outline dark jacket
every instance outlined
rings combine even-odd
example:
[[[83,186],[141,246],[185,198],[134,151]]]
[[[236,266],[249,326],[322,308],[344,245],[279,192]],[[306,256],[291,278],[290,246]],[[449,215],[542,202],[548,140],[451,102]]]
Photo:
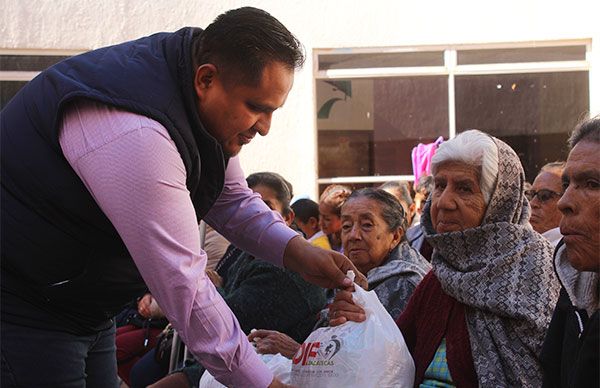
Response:
[[[600,387],[600,371],[599,367],[600,359],[600,340],[599,310],[595,311],[590,318],[584,309],[578,309],[572,304],[566,291],[562,288],[543,346],[541,356],[541,361],[544,373],[543,387],[548,388],[568,388]]]
[[[58,139],[61,114],[67,103],[78,98],[87,98],[152,118],[165,126],[177,147],[186,169],[187,183],[198,219],[206,214],[222,190],[226,162],[219,144],[206,131],[198,117],[192,79],[191,47],[193,39],[201,33],[200,29],[185,28],[173,33],[161,33],[129,42],[92,51],[63,61],[44,71],[20,90],[1,113],[1,212],[2,320],[23,325],[64,330],[78,334],[93,332],[110,324],[108,320],[127,302],[144,291],[145,286],[121,238],[63,156]]]
[[[325,306],[325,290],[302,279],[297,273],[277,267],[263,260],[257,259],[251,255],[231,245],[218,267],[217,271],[223,278],[223,287],[217,288],[237,318],[243,331],[248,334],[253,329],[266,329],[279,331],[288,335],[301,344],[311,332],[317,320],[318,313]]]

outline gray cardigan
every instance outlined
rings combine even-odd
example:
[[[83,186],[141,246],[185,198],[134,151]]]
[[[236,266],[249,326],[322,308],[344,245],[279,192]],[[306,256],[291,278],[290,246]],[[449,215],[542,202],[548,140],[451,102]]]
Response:
[[[431,265],[422,257],[418,251],[413,248],[404,240],[395,248],[390,253],[389,257],[381,266],[371,269],[367,274],[367,278],[369,285],[369,289],[375,291],[382,304],[390,314],[393,319],[397,319],[406,306],[411,295],[418,284],[431,269]]]

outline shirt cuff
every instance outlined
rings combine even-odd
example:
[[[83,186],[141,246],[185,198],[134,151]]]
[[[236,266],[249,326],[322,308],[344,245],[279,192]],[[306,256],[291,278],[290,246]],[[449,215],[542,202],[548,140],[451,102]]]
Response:
[[[236,370],[230,372],[227,377],[227,385],[235,387],[262,388],[265,388],[269,386],[273,380],[274,376],[272,372],[261,359],[257,354],[253,354],[252,356],[247,358],[245,363]]]

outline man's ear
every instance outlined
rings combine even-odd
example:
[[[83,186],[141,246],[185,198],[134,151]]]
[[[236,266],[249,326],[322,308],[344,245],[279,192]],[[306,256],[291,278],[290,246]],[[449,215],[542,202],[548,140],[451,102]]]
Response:
[[[404,236],[404,232],[403,228],[399,227],[393,234],[393,236],[391,244],[391,249],[395,248],[401,241],[403,236]]]
[[[319,223],[318,219],[314,217],[310,217],[307,222],[310,227],[314,230],[320,229],[319,228]]]
[[[416,205],[414,202],[409,206],[408,215],[409,221],[412,221],[412,218],[415,216],[416,212]]]
[[[206,92],[212,85],[217,75],[217,70],[215,65],[208,63],[209,64],[204,64],[198,67],[195,74],[194,81],[194,85],[195,91],[199,99],[202,100],[202,97]]]
[[[291,226],[295,218],[295,212],[292,210],[294,209],[289,208],[287,213],[284,217],[283,215],[284,220],[288,226]]]

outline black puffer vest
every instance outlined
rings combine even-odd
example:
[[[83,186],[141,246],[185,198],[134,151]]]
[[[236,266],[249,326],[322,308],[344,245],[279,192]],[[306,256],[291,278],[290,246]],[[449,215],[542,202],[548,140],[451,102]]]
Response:
[[[102,327],[126,303],[146,288],[122,240],[63,156],[58,140],[58,129],[65,104],[76,98],[88,98],[152,118],[166,127],[180,154],[187,172],[187,184],[198,220],[205,215],[218,197],[223,187],[226,162],[219,144],[206,131],[198,117],[193,86],[191,55],[191,41],[201,33],[201,29],[185,28],[173,33],[161,33],[129,42],[96,50],[70,58],[46,70],[26,85],[9,103],[1,113],[1,215],[2,319],[10,322],[17,298],[74,323],[69,331],[90,332]]]

